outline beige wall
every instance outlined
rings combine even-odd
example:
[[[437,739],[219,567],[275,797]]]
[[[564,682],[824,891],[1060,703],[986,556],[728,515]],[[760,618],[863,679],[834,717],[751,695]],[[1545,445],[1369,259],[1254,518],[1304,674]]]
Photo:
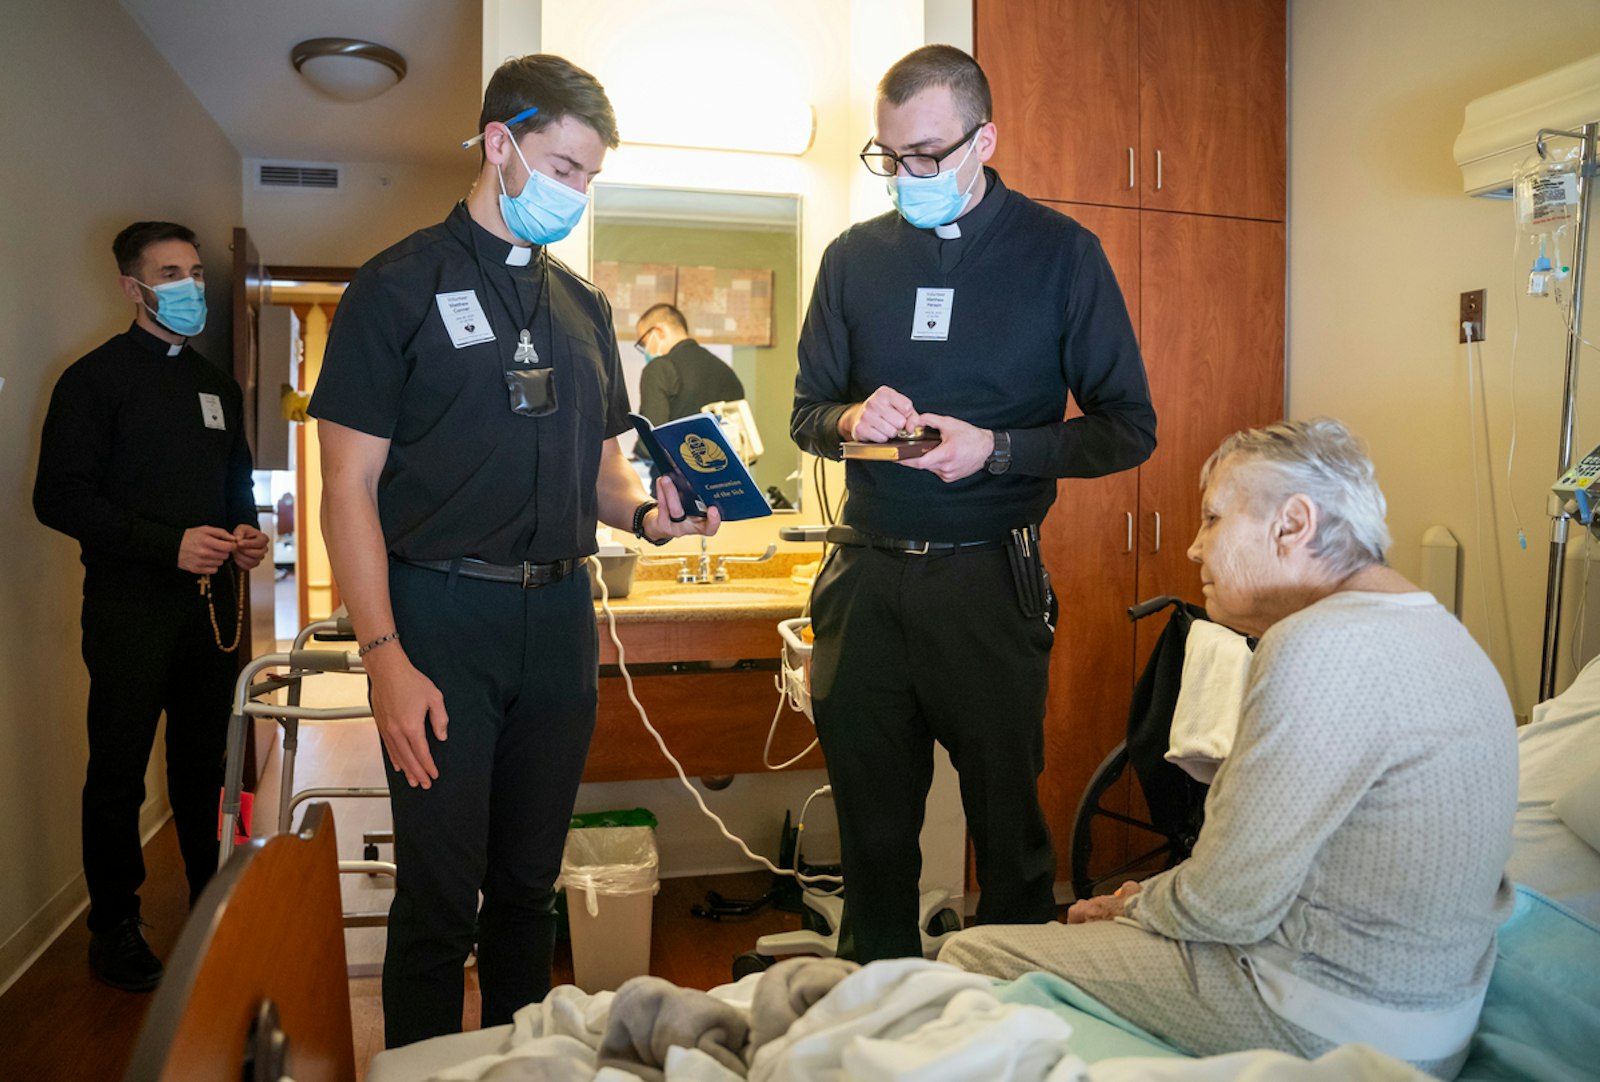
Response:
[[[442,221],[456,201],[464,197],[476,173],[478,153],[462,150],[460,164],[449,167],[361,162],[334,162],[342,172],[339,190],[265,188],[256,183],[257,159],[246,159],[241,172],[244,222],[261,256],[268,265],[358,267],[374,255],[419,229]],[[464,116],[460,140],[470,135],[476,116]]]
[[[1330,415],[1343,419],[1369,442],[1389,502],[1394,564],[1403,574],[1419,575],[1421,534],[1432,524],[1445,524],[1462,545],[1465,561],[1464,622],[1507,678],[1519,713],[1527,712],[1537,688],[1549,534],[1544,495],[1555,475],[1564,336],[1551,304],[1520,298],[1528,263],[1512,266],[1514,231],[1510,203],[1464,197],[1451,150],[1468,101],[1600,50],[1600,18],[1593,0],[1554,0],[1535,9],[1500,1],[1291,0],[1290,13],[1289,411],[1292,416]],[[1482,353],[1489,426],[1478,431],[1478,459],[1471,457],[1466,347],[1458,344],[1460,292],[1487,287],[1487,338]],[[1600,402],[1591,388],[1582,411],[1579,456],[1600,438]],[[1506,477],[1513,423],[1511,370],[1515,337],[1516,457],[1510,485]],[[1479,541],[1474,498],[1474,473],[1482,490],[1483,530]],[[1575,545],[1568,577],[1582,584],[1582,554]],[[1525,550],[1518,545],[1512,496],[1528,536]],[[1588,337],[1595,340],[1600,324],[1591,318]],[[1590,285],[1590,312],[1600,293]]]
[[[0,594],[0,885],[0,985],[83,901],[79,839],[79,795],[87,755],[83,716],[88,681],[79,655],[78,618],[82,576],[76,543],[37,524],[30,506],[40,427],[54,381],[68,364],[129,324],[132,309],[117,289],[109,243],[121,227],[138,218],[176,219],[200,234],[212,319],[200,348],[215,360],[229,363],[229,239],[240,218],[240,156],[114,0],[84,0],[71,4],[8,4],[0,31],[0,125],[7,146],[0,160],[0,241],[7,256],[0,267],[0,522],[5,523]],[[161,811],[159,775],[154,769],[147,814]]]

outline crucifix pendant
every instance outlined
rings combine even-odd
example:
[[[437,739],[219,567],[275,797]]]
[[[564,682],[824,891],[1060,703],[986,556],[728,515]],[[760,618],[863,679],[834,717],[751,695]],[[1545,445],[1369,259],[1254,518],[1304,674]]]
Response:
[[[537,354],[531,342],[531,337],[528,330],[521,330],[519,342],[514,351],[513,362],[521,364],[537,364],[539,359]]]

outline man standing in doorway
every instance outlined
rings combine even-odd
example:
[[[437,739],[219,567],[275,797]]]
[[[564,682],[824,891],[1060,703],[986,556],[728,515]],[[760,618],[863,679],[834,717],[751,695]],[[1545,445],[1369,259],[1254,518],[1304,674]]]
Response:
[[[391,1047],[461,1029],[464,963],[476,943],[484,1027],[508,1023],[514,1011],[548,992],[556,927],[553,886],[595,719],[598,638],[584,558],[596,551],[596,519],[657,544],[684,533],[714,533],[719,517],[687,518],[670,483],[651,500],[613,438],[631,427],[609,304],[601,292],[549,255],[547,247],[570,233],[587,206],[589,185],[618,136],[612,107],[595,77],[557,56],[533,55],[506,61],[488,83],[477,128],[482,157],[475,185],[447,218],[379,254],[359,270],[338,307],[312,404],[323,455],[323,523],[333,570],[358,637],[389,770],[398,874],[383,972],[386,1043]]]
[[[813,600],[812,702],[840,823],[847,897],[839,953],[859,961],[918,954],[919,831],[932,774],[932,743],[945,746],[958,773],[981,888],[978,923],[1026,923],[1053,920],[1055,855],[1037,797],[1055,604],[1038,555],[1038,527],[1056,496],[1056,477],[1094,477],[1138,466],[1154,449],[1155,425],[1144,368],[1120,291],[1096,238],[1074,221],[1007,188],[987,163],[998,140],[987,81],[974,59],[952,46],[918,48],[891,67],[878,87],[876,135],[863,148],[862,163],[886,180],[896,211],[849,228],[825,253],[802,334],[792,431],[802,450],[839,459],[843,440],[882,444],[925,428],[938,445],[919,458],[848,461],[843,524],[828,533],[838,547],[817,580]],[[1084,415],[1064,421],[1069,393]]]
[[[655,425],[696,413],[708,403],[746,398],[742,383],[731,367],[688,335],[688,325],[681,311],[672,305],[663,303],[647,309],[638,322],[636,347],[647,360],[640,382],[640,413]]]
[[[163,968],[142,937],[138,891],[145,874],[139,831],[145,774],[159,717],[166,712],[167,788],[193,903],[217,866],[217,813],[227,727],[248,589],[245,574],[265,557],[269,539],[258,528],[240,389],[233,378],[187,345],[206,323],[203,271],[193,231],[172,222],[137,222],[123,230],[112,243],[122,291],[135,306],[134,325],[67,368],[55,386],[43,430],[33,506],[41,522],[80,541],[85,568],[82,652],[91,677],[88,710],[89,761],[83,793],[83,862],[89,895],[90,965],[98,978],[118,988],[141,992],[157,985]]]

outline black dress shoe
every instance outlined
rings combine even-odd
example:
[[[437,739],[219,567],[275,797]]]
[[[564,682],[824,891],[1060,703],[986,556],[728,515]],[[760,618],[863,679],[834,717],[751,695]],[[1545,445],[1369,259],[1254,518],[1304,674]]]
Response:
[[[95,976],[106,984],[127,991],[147,991],[156,987],[163,975],[163,966],[150,949],[142,934],[140,918],[130,917],[105,932],[91,935],[89,958],[91,968]]]

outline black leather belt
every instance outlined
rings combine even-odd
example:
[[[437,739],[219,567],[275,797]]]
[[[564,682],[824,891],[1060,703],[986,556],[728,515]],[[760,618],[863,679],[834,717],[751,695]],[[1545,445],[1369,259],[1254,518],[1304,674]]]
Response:
[[[953,542],[888,538],[865,533],[848,526],[833,526],[827,530],[826,541],[831,544],[853,547],[865,547],[887,552],[917,556],[967,553],[1000,548],[1003,542],[996,540]]]
[[[462,577],[517,585],[524,589],[532,589],[562,581],[571,574],[581,561],[574,559],[565,559],[549,563],[525,563],[510,565],[498,565],[471,558],[432,561],[412,560],[395,557],[398,561],[407,565],[448,574],[455,573]]]

